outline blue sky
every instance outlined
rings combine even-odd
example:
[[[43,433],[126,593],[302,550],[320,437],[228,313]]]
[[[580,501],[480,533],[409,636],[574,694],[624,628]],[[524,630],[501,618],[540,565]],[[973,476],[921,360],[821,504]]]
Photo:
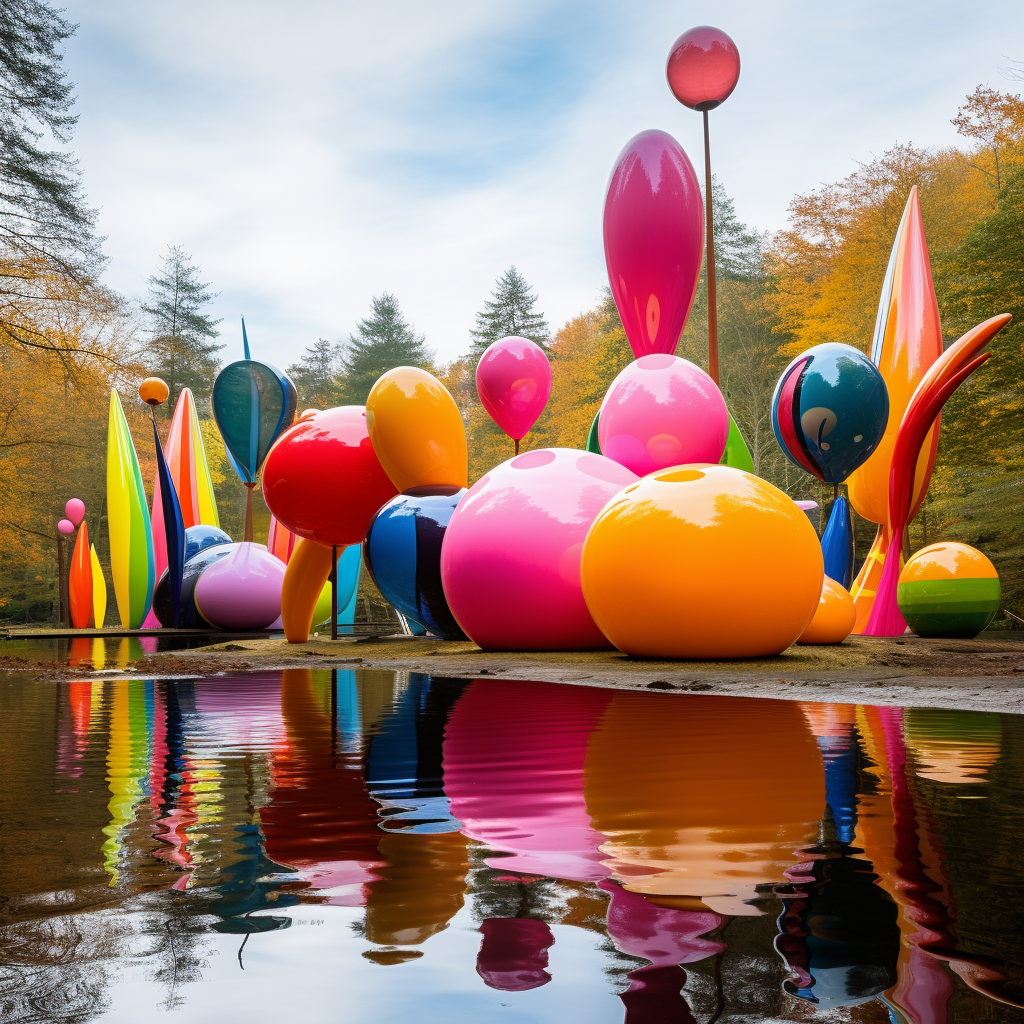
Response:
[[[110,260],[106,282],[138,299],[168,242],[184,245],[215,287],[227,357],[240,353],[238,314],[245,313],[254,355],[286,366],[319,337],[344,338],[378,293],[391,290],[442,361],[464,352],[475,315],[499,274],[514,262],[532,284],[553,329],[594,303],[605,280],[601,230],[604,190],[617,153],[634,133],[655,126],[676,135],[698,168],[703,158],[699,116],[678,105],[665,84],[664,66],[672,41],[692,25],[713,23],[732,34],[744,66],[734,95],[711,117],[714,166],[743,220],[761,229],[781,228],[791,196],[841,177],[898,142],[940,147],[957,141],[949,119],[977,83],[1020,91],[999,76],[1012,58],[1024,59],[1024,3],[1000,0],[968,10],[960,3],[827,5],[812,3],[517,0],[363,3],[208,0],[162,5],[115,0],[69,0],[67,14],[81,25],[65,59],[78,88],[80,120],[75,145]]]

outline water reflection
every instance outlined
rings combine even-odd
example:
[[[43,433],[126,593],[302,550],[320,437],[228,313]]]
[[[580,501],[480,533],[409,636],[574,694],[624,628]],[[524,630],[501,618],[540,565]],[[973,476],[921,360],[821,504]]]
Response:
[[[808,1020],[943,1022],[1024,1019],[1024,890],[1018,837],[1024,824],[1024,722],[1011,716],[628,692],[537,683],[443,680],[413,673],[290,671],[187,681],[0,682],[0,846],[0,957],[0,1017],[33,1020],[40,1004],[69,1019],[133,1019],[186,1004],[196,1020],[221,1019],[216,1008],[229,992],[250,1020],[273,1019],[292,1010],[296,991],[323,1016],[344,996],[354,1021],[484,1019],[518,1007],[519,1020],[591,1019],[613,1021]],[[230,972],[247,971],[244,991]]]

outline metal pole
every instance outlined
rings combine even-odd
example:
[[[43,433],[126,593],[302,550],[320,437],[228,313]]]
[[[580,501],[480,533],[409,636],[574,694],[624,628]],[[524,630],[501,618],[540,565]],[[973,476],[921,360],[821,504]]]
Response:
[[[707,294],[708,306],[708,352],[709,374],[717,385],[719,381],[718,339],[717,324],[717,303],[715,271],[714,239],[711,168],[708,111],[703,110],[703,119],[705,158],[706,249]]]
[[[338,561],[337,545],[333,545],[332,550],[331,591],[332,595],[331,602],[331,640],[338,640],[338,622],[337,624],[338,613],[337,559]]]
[[[244,542],[253,542],[253,490],[256,484],[245,484],[247,492],[247,498],[245,520]]]

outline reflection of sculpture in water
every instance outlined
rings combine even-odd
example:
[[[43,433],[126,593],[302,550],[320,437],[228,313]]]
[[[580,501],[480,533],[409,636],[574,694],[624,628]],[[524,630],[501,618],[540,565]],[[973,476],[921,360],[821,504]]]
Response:
[[[504,991],[524,991],[542,986],[552,979],[548,971],[548,950],[555,942],[550,928],[545,922],[531,918],[488,918],[481,923],[482,940],[477,960],[477,972],[489,987]]]
[[[789,702],[736,698],[616,693],[589,742],[586,766],[586,803],[595,827],[605,836],[603,865],[629,890],[655,896],[693,896],[695,908],[733,915],[760,913],[746,902],[757,897],[757,885],[781,882],[802,857],[801,850],[817,837],[824,796],[821,754],[797,706]]]

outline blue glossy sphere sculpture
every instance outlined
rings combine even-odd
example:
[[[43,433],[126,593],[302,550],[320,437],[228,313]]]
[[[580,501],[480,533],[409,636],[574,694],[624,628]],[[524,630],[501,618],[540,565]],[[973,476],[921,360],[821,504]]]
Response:
[[[424,627],[428,632],[446,639],[466,639],[450,610],[442,588],[440,567],[441,545],[449,522],[466,488],[412,488],[392,499],[379,510],[368,530],[362,547],[366,566],[382,595],[406,618]]]
[[[848,345],[828,343],[811,348],[792,361],[783,373],[775,389],[772,404],[772,427],[780,446],[791,461],[826,483],[840,484],[872,454],[884,434],[889,412],[888,392],[882,375],[866,355]]]

